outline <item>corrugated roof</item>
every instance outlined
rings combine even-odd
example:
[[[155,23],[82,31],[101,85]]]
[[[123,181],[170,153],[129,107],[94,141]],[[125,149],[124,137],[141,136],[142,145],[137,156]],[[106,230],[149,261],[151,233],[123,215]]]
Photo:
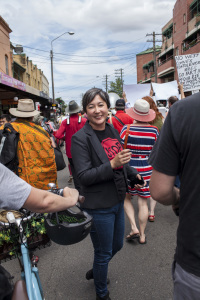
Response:
[[[152,53],[153,52],[153,48],[150,48],[137,54],[136,55],[136,56],[145,54]],[[160,51],[162,47],[157,45],[156,46],[156,52]]]

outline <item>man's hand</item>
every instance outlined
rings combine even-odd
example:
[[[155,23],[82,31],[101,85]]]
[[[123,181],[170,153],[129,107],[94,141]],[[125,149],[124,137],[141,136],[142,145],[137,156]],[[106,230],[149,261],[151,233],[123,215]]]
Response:
[[[127,101],[126,94],[123,90],[122,96],[126,104]]]
[[[150,93],[150,97],[152,97],[154,92],[152,88],[151,87]]]
[[[79,194],[78,190],[72,188],[66,187],[65,187],[63,191],[63,197],[64,197],[68,199],[70,198],[75,200],[72,200],[76,203],[75,204],[79,201]]]
[[[125,149],[123,150],[116,155],[110,162],[112,169],[114,169],[118,167],[120,167],[129,162],[131,157],[131,151],[129,149]]]

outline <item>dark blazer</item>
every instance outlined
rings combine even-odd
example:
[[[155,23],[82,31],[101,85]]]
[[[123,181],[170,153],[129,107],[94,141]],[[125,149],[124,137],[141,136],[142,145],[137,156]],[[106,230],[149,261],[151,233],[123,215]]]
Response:
[[[82,187],[81,193],[85,196],[85,201],[82,207],[93,209],[111,207],[110,202],[112,202],[112,199],[118,199],[118,194],[116,186],[114,180],[114,173],[109,160],[97,136],[87,120],[83,128],[78,131],[77,133],[72,136],[72,144],[71,148],[72,158],[76,173]],[[125,179],[129,178],[131,180],[135,179],[136,174],[138,174],[137,170],[131,167],[127,163],[123,168]],[[110,124],[106,123],[106,126],[110,127],[115,137],[121,144],[121,140],[119,134],[115,128]]]

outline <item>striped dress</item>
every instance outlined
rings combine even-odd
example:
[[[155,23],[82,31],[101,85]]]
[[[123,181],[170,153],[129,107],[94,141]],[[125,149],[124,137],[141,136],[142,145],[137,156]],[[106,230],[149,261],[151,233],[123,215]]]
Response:
[[[152,166],[148,164],[148,159],[152,149],[157,139],[159,133],[157,127],[149,125],[145,125],[135,126],[134,124],[130,126],[130,129],[126,148],[131,150],[132,153],[131,158],[129,165],[135,168],[148,184],[144,188],[138,189],[131,188],[129,183],[129,193],[132,195],[136,195],[140,196],[144,198],[149,198],[150,196],[149,187],[149,183],[152,172]],[[122,144],[124,144],[125,137],[127,128],[126,124],[122,129],[120,136],[122,140]]]

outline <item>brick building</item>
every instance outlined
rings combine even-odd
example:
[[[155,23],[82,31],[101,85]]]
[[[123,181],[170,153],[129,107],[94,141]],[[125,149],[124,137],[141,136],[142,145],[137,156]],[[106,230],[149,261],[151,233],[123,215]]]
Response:
[[[136,55],[137,69],[137,83],[145,83],[154,82],[155,80],[154,61],[154,53],[153,48],[150,48]],[[156,52],[157,54],[160,53],[161,49],[160,45],[156,47]]]
[[[200,53],[200,0],[177,0],[174,6],[173,13],[173,17],[162,29],[162,44],[160,52],[156,57],[157,65],[157,82],[160,83],[168,82],[174,80],[178,81],[178,77],[175,60],[175,56],[179,55],[183,55],[196,53]],[[141,53],[137,55],[137,81],[141,83],[154,81],[153,78],[153,74],[149,75],[147,71],[146,78],[151,77],[149,81],[144,81],[142,74],[144,73],[144,58],[146,54],[145,52],[142,56]]]

